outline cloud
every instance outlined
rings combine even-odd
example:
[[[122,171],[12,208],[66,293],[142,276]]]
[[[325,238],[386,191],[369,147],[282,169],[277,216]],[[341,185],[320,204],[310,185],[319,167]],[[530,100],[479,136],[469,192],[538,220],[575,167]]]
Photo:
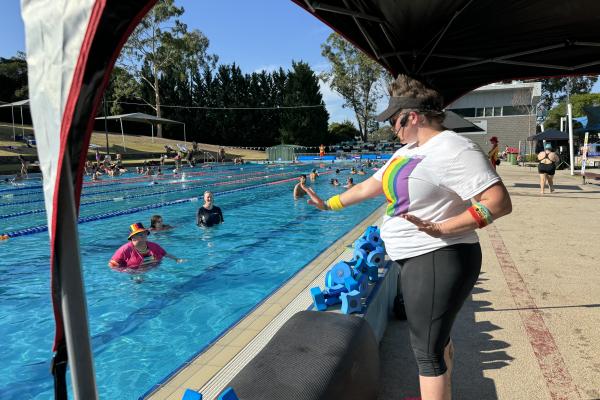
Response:
[[[280,65],[270,64],[272,65],[267,65],[259,67],[253,71],[256,73],[259,73],[263,71],[268,72],[266,73],[271,73],[280,69],[278,68],[283,68],[285,71],[288,67]]]
[[[354,122],[355,118],[354,112],[347,108],[343,108],[344,99],[329,86],[329,84],[319,79],[320,90],[329,115],[329,122],[340,122],[347,120]]]

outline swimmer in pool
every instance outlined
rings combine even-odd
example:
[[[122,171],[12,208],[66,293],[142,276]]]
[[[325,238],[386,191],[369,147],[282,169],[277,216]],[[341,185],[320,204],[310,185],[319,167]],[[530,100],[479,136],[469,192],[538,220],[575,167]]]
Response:
[[[348,176],[346,183],[347,184],[343,186],[348,189],[349,189],[353,187],[355,185],[353,181],[353,178],[349,177]]]
[[[174,227],[170,225],[166,224],[163,223],[163,218],[159,215],[153,215],[151,218],[150,231],[153,232],[163,231],[173,229]]]
[[[162,247],[155,243],[147,241],[147,236],[151,233],[145,228],[142,223],[138,222],[131,225],[127,243],[122,246],[114,253],[107,266],[118,271],[142,272],[156,265],[165,257],[175,260],[178,264],[186,260],[178,258],[166,252]]]
[[[303,174],[299,177],[299,183],[295,185],[293,192],[294,199],[297,199],[305,195],[306,195],[306,191],[301,187],[306,184],[306,176],[307,175]]]
[[[225,222],[223,216],[221,209],[213,204],[213,193],[209,191],[204,191],[204,205],[198,209],[197,213],[196,220],[198,226],[203,226],[208,227]]]

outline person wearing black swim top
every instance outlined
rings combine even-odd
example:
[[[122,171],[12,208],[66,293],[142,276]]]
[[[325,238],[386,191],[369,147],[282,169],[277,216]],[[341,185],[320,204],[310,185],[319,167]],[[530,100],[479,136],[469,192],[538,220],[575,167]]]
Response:
[[[218,207],[213,205],[213,193],[207,190],[204,194],[204,205],[198,209],[196,220],[197,226],[204,226],[208,227],[225,222],[223,216],[221,209]]]
[[[540,175],[540,194],[544,196],[544,190],[547,183],[551,193],[554,191],[553,184],[553,177],[555,173],[556,166],[560,160],[557,154],[553,151],[551,143],[546,143],[544,147],[544,151],[540,152],[537,157],[539,162],[538,167],[538,171]]]

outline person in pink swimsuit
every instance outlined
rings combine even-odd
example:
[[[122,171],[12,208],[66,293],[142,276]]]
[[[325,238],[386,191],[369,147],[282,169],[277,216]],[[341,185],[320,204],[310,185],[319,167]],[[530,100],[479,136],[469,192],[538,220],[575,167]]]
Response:
[[[129,241],[118,249],[111,258],[108,265],[112,269],[120,271],[139,272],[145,271],[157,265],[165,257],[173,259],[178,263],[184,262],[184,259],[178,258],[168,253],[158,244],[148,241],[147,238],[150,232],[140,222],[130,225]]]

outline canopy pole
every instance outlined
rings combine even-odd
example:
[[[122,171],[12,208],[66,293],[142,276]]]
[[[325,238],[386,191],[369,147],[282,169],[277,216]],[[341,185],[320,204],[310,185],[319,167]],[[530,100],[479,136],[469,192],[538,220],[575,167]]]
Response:
[[[17,142],[16,141],[16,132],[15,127],[14,110],[14,106],[11,105],[12,123],[13,137],[13,141]]]
[[[124,135],[124,131],[122,122],[122,118],[119,118],[120,122],[121,131],[122,135],[123,148],[123,152],[126,153],[125,140]]]
[[[81,270],[76,209],[74,195],[69,152],[65,150],[63,162],[62,175],[59,182],[57,209],[53,211],[61,214],[57,220],[55,246],[55,266],[58,270],[60,285],[61,306],[63,317],[65,337],[72,380],[74,399],[88,399],[93,400],[98,398],[96,387],[94,367],[90,341],[86,300]]]
[[[151,124],[151,131],[152,143],[154,143],[154,124]]]
[[[573,132],[572,111],[572,107],[571,103],[567,103],[567,108],[568,123],[569,143],[570,167],[570,174],[574,176],[574,153]]]
[[[23,106],[20,106],[21,122],[22,133],[23,139],[25,138],[24,131],[24,127],[23,110]]]
[[[183,123],[184,133],[184,143],[187,144],[186,135],[186,125],[187,124]]]

